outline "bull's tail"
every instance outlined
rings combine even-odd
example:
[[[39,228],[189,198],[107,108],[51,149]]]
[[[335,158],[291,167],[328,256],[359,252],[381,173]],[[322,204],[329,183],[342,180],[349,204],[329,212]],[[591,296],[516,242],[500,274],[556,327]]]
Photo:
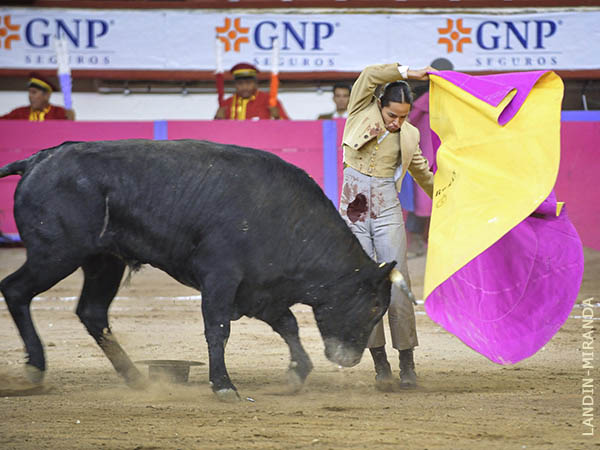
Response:
[[[47,158],[54,154],[54,152],[59,151],[60,149],[73,144],[77,144],[80,142],[74,141],[67,141],[57,146],[41,150],[26,159],[13,162],[3,167],[0,167],[0,178],[11,175],[18,175],[22,176],[30,169]]]
[[[21,161],[16,161],[9,164],[0,168],[0,178],[11,175],[23,175],[28,167],[28,160],[19,160]]]

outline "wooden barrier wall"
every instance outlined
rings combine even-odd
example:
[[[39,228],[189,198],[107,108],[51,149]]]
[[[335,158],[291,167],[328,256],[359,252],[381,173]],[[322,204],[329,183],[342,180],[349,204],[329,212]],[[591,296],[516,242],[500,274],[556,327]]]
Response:
[[[36,123],[24,121],[0,121],[0,166],[16,160],[25,158],[41,149],[51,147],[70,140],[87,141],[133,138],[162,139],[204,139],[218,142],[259,148],[276,154],[285,160],[300,167],[313,177],[337,207],[342,178],[342,154],[340,146],[344,120],[326,121],[169,121],[141,122],[69,122],[59,121]],[[561,140],[561,165],[555,190],[559,201],[566,201],[568,214],[578,230],[585,246],[600,250],[600,187],[596,180],[600,173],[600,112],[573,111],[563,113]],[[17,231],[12,212],[14,191],[20,178],[16,175],[0,179],[0,230],[6,235],[17,237]]]

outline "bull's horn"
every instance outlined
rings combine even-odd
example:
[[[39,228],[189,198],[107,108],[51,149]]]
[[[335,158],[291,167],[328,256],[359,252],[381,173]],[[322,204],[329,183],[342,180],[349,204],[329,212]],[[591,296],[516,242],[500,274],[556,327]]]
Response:
[[[391,282],[396,285],[400,286],[401,283],[405,283],[405,279],[400,271],[394,268],[390,273],[389,277],[390,277]]]
[[[392,283],[401,289],[416,306],[417,304],[416,299],[414,295],[408,286],[404,277],[400,271],[396,269],[392,269],[389,276]]]

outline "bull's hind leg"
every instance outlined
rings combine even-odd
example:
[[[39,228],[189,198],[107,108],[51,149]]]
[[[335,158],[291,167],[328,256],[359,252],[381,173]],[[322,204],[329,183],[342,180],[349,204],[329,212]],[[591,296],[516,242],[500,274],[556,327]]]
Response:
[[[27,362],[25,368],[28,379],[32,382],[37,384],[42,382],[46,367],[43,345],[35,329],[30,310],[31,302],[34,296],[49,289],[61,280],[69,275],[78,267],[74,264],[68,265],[55,262],[51,264],[44,264],[45,259],[29,254],[28,259],[23,266],[0,282],[0,289],[5,299],[6,304],[24,343],[27,356]]]
[[[311,371],[313,367],[309,357],[303,347],[300,340],[297,322],[295,316],[288,308],[282,315],[271,315],[267,313],[257,317],[269,324],[284,340],[289,347],[291,360],[288,372],[288,381],[294,393],[301,390],[307,377]]]
[[[111,332],[108,321],[108,309],[119,288],[126,264],[117,257],[110,255],[96,255],[87,259],[82,266],[85,278],[83,287],[76,313],[90,334],[95,340],[111,362],[116,370],[125,380],[128,385],[135,388],[141,388],[146,385],[146,381],[117,341]]]

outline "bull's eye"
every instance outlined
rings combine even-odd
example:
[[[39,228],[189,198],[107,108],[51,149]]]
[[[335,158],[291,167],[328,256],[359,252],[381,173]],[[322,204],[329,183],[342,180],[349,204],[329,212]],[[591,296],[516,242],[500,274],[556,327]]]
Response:
[[[371,313],[372,315],[376,315],[378,311],[378,307],[376,306],[371,308]]]

